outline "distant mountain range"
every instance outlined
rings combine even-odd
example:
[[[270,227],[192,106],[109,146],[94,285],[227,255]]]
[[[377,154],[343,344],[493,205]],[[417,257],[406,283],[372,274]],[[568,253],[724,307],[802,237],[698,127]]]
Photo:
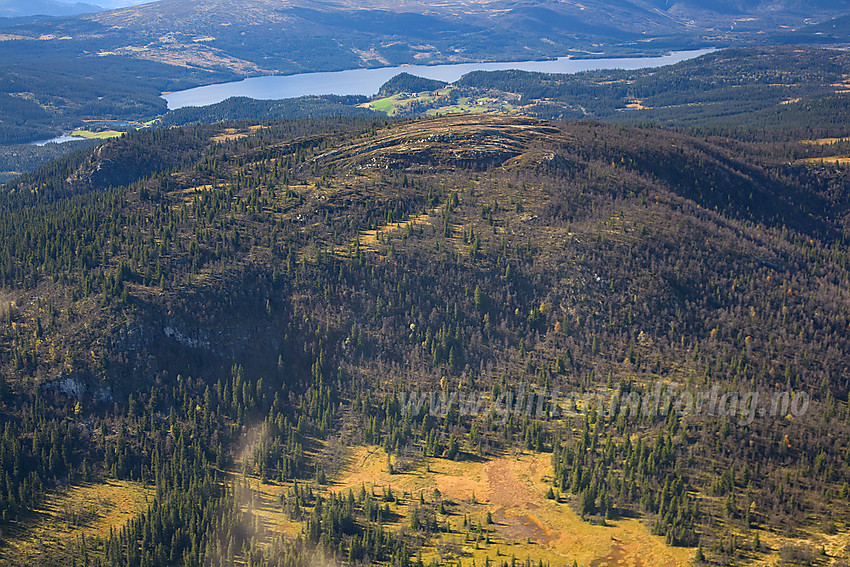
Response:
[[[53,23],[18,24],[5,32],[16,37],[36,39],[53,36],[64,38],[66,45],[83,45],[85,54],[118,55],[177,66],[246,76],[421,63],[428,64],[489,60],[525,60],[569,55],[583,57],[604,53],[609,55],[658,53],[676,48],[770,42],[774,34],[785,34],[850,13],[850,6],[840,0],[721,0],[716,2],[661,0],[533,0],[448,0],[439,4],[413,0],[366,0],[356,3],[345,0],[238,0],[161,0],[153,3],[89,14]]]
[[[51,0],[0,0],[0,17],[21,17],[37,15],[58,16],[70,16],[98,12],[103,10],[102,6],[79,2],[74,3]]]
[[[99,56],[114,54],[186,67],[227,72],[242,76],[420,63],[429,64],[489,60],[523,60],[569,55],[646,53],[699,45],[728,45],[749,42],[765,43],[766,38],[850,14],[850,7],[843,0],[717,0],[588,0],[578,1],[536,0],[449,0],[437,4],[416,0],[365,0],[356,4],[347,0],[237,0],[162,0],[152,3],[84,15],[52,24],[20,24],[8,32],[18,37],[36,39],[51,35],[86,43],[92,40]],[[88,5],[76,4],[73,9],[84,11]],[[10,10],[23,3],[13,0]],[[54,6],[54,0],[37,0]]]
[[[850,12],[850,7],[844,0],[711,0],[583,0],[524,0],[450,0],[438,4],[418,0],[366,0],[354,3],[344,0],[321,2],[313,0],[243,0],[236,2],[217,0],[161,0],[139,7],[109,12],[92,17],[94,21],[162,31],[196,33],[217,25],[237,28],[302,21],[319,27],[312,32],[321,36],[324,29],[340,27],[350,32],[372,33],[381,36],[403,35],[420,38],[435,34],[482,32],[554,33],[555,37],[570,34],[628,39],[634,34],[644,36],[710,30],[728,31],[737,28],[766,32],[821,21]]]

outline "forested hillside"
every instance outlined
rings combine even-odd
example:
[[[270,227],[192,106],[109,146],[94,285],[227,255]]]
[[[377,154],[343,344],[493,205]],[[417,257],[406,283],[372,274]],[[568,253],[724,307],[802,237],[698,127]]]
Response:
[[[582,557],[580,547],[559,547],[564,527],[544,516],[560,509],[610,531],[636,523],[699,562],[845,565],[850,491],[847,264],[848,176],[845,167],[801,161],[846,147],[798,143],[759,144],[583,121],[560,123],[506,116],[457,116],[401,122],[356,118],[185,127],[130,134],[16,179],[0,198],[0,372],[0,504],[5,562],[51,565],[309,565],[319,559],[339,564],[600,564],[625,557],[654,561],[603,531],[609,555]],[[68,534],[29,553],[24,537],[62,495],[90,485],[115,488],[129,482],[149,498],[130,523],[91,530],[109,514],[67,510]],[[735,406],[714,415],[677,412],[663,401],[657,411],[604,411],[573,398],[532,412],[528,391],[623,396],[712,391],[735,394]],[[535,462],[529,481],[528,529],[504,510],[505,488],[461,493],[445,479],[427,494],[397,487],[440,470],[484,470],[497,488],[502,465]],[[456,406],[435,412],[428,392],[482,397],[484,412]],[[387,456],[377,472],[350,480],[367,461],[360,449]],[[761,413],[736,403],[746,392],[763,392]],[[780,412],[764,401],[787,392]]]
[[[752,115],[757,112],[762,117],[812,103],[818,104],[822,97],[845,99],[850,57],[845,51],[790,47],[754,47],[725,49],[674,65],[657,69],[597,71],[572,75],[534,73],[518,71],[472,72],[455,83],[460,88],[472,88],[473,92],[502,91],[521,95],[523,104],[540,103],[521,112],[543,118],[576,117],[584,116],[610,121],[637,123],[657,123],[669,126],[710,127],[718,125],[741,125],[741,132],[764,126],[776,131],[783,130],[797,132],[799,124],[778,120],[762,123]],[[841,119],[843,110],[830,119],[825,114],[809,120],[810,125],[839,130],[846,124]]]

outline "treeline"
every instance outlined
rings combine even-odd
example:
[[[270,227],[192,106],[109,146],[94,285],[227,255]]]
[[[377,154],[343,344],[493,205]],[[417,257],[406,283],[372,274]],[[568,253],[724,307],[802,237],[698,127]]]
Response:
[[[393,77],[381,86],[377,94],[378,97],[388,97],[400,93],[412,93],[436,91],[446,86],[448,82],[433,79],[429,79],[402,72]]]
[[[29,172],[56,160],[70,153],[100,143],[96,140],[79,140],[62,143],[52,143],[41,146],[26,144],[20,144],[4,146],[0,146],[0,186],[23,173]]]
[[[376,112],[357,106],[368,101],[366,96],[342,96],[326,95],[324,96],[309,96],[278,100],[257,100],[244,97],[232,97],[219,103],[198,107],[187,107],[167,112],[158,119],[158,123],[163,126],[180,126],[192,124],[238,121],[262,121],[288,119],[299,119],[350,116],[366,117],[375,116]]]
[[[846,133],[846,126],[850,113],[850,97],[846,94],[832,94],[809,99],[797,101],[766,109],[759,109],[746,115],[727,119],[718,119],[701,127],[698,131],[724,135],[738,139],[754,139],[770,142],[808,140],[833,137],[843,137]]]
[[[700,540],[695,527],[702,520],[698,503],[689,492],[692,486],[689,478],[676,469],[676,454],[684,448],[676,446],[680,418],[673,411],[669,414],[666,427],[660,428],[653,439],[638,438],[634,444],[628,435],[616,442],[612,433],[627,431],[636,424],[639,418],[626,412],[609,416],[616,427],[607,430],[599,415],[591,410],[587,415],[582,434],[565,445],[556,444],[552,457],[554,484],[561,493],[575,495],[575,508],[582,517],[595,517],[604,522],[618,517],[621,511],[639,511],[647,516],[654,534],[665,536],[668,545],[696,546]]]

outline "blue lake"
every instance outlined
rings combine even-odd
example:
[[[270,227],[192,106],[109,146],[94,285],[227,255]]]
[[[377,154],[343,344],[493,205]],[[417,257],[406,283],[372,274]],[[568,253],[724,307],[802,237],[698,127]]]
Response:
[[[39,146],[43,146],[52,143],[63,143],[71,141],[75,141],[84,140],[85,138],[74,136],[67,135],[63,135],[51,139],[41,140],[30,142],[29,141],[29,145]]]
[[[608,69],[622,69],[627,70],[658,67],[673,64],[714,51],[713,48],[673,52],[665,56],[647,57],[585,59],[560,58],[555,60],[494,63],[472,63],[426,66],[406,66],[310,73],[281,76],[263,76],[225,83],[216,84],[162,94],[170,110],[190,106],[203,106],[217,103],[231,97],[241,96],[257,99],[279,99],[313,95],[374,95],[387,80],[400,73],[404,72],[428,78],[451,82],[470,72],[480,70],[489,71],[514,69],[550,73],[575,73],[585,71]]]

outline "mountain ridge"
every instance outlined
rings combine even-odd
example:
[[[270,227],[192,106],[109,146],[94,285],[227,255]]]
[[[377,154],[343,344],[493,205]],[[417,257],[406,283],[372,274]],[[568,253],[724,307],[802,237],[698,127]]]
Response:
[[[778,547],[807,557],[810,549],[839,549],[826,518],[840,526],[850,509],[842,495],[850,476],[846,450],[850,306],[842,289],[850,278],[843,243],[850,226],[846,168],[787,160],[788,143],[771,147],[659,129],[493,115],[462,115],[399,121],[353,118],[208,125],[135,132],[22,177],[0,196],[0,346],[0,388],[9,436],[26,440],[18,449],[38,482],[5,459],[0,505],[10,519],[22,518],[59,483],[156,480],[155,502],[120,535],[61,552],[42,545],[46,566],[88,553],[110,565],[126,565],[118,540],[149,555],[148,566],[171,564],[152,550],[166,542],[181,554],[210,533],[237,541],[243,525],[231,481],[240,474],[252,482],[237,489],[247,498],[266,486],[309,486],[316,498],[334,487],[322,475],[349,445],[384,448],[392,483],[401,482],[422,458],[437,470],[450,463],[488,463],[513,450],[552,462],[545,476],[552,507],[573,507],[577,521],[612,522],[639,515],[667,545],[685,546],[719,564],[769,559]],[[606,412],[524,413],[500,423],[490,412],[432,413],[400,404],[399,396],[458,391],[493,397],[531,390],[649,396],[655,387],[806,396],[808,412],[704,414]],[[503,525],[488,493],[442,503],[457,519],[444,528],[413,522],[431,504],[398,490],[371,556],[392,565],[390,547],[412,565],[450,533],[463,557],[490,558],[497,549],[551,550]],[[293,540],[256,532],[253,550],[232,550],[234,561],[249,557],[270,563],[300,547],[304,566],[319,552],[345,560],[359,554],[360,531],[372,527],[368,513],[339,533],[333,521],[318,523],[275,502],[261,516]],[[482,518],[482,538],[463,538],[462,515]],[[69,449],[57,446],[39,423],[68,430]],[[127,173],[120,181],[90,175],[118,161]],[[185,501],[176,526],[155,514]],[[186,519],[200,511],[216,521],[215,531]],[[569,563],[579,552],[572,547],[545,560]],[[310,526],[335,540],[295,538]],[[315,511],[315,500],[304,498],[298,509]],[[263,430],[263,442],[252,443],[255,425]],[[43,419],[28,419],[35,403]],[[198,551],[199,563],[216,551]],[[727,550],[733,538],[741,555]]]

